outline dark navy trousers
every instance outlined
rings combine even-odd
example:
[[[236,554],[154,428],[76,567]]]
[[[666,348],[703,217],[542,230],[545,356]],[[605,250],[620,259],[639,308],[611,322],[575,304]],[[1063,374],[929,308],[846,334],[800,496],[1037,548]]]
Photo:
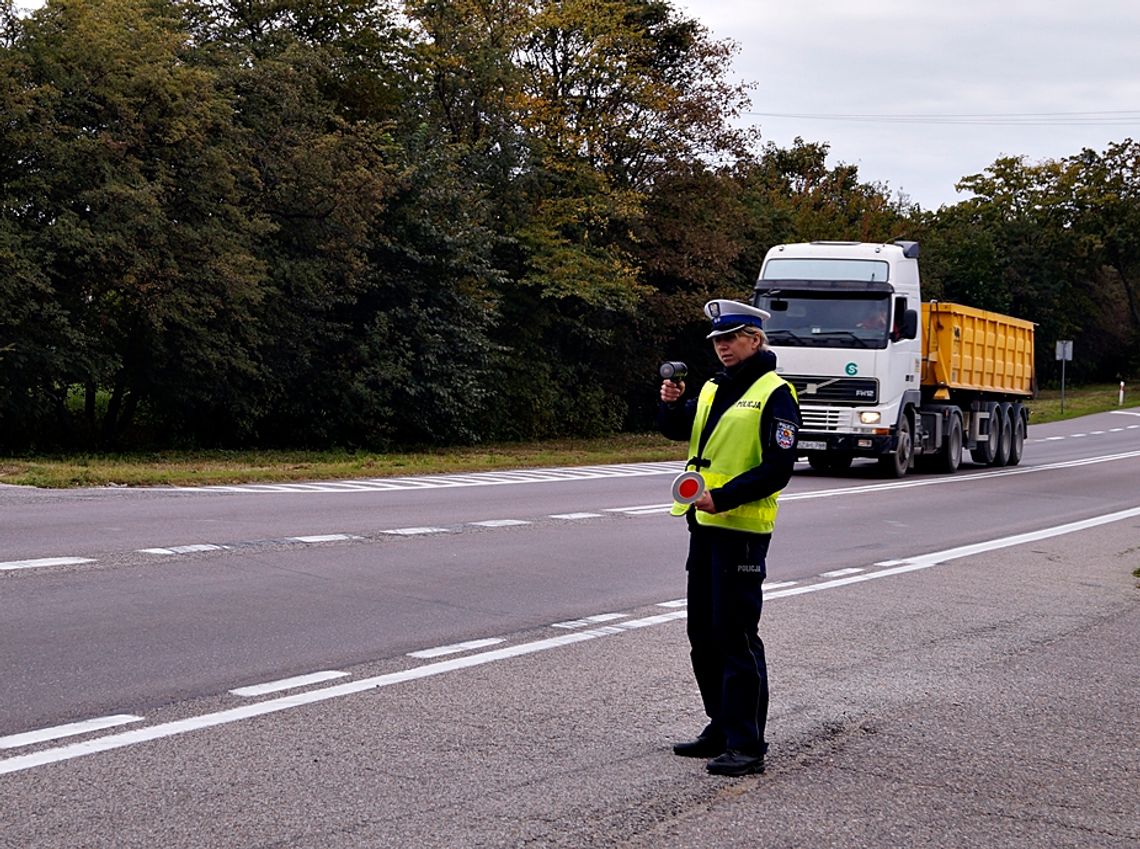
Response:
[[[693,523],[690,528],[690,547],[686,566],[688,573],[687,626],[693,670],[709,721],[708,735],[725,737],[727,748],[761,756],[767,748],[764,739],[769,700],[768,677],[764,647],[757,630],[762,608],[762,583],[766,576],[766,558],[771,536],[700,526]]]

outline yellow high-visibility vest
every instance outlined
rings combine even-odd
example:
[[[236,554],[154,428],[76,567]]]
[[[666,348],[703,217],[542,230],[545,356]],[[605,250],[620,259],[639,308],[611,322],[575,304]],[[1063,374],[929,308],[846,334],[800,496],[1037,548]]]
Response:
[[[705,479],[707,489],[712,490],[761,463],[763,450],[760,438],[760,417],[770,396],[778,387],[787,385],[795,398],[795,389],[773,371],[769,371],[754,382],[741,398],[722,414],[707,441],[702,457],[710,465],[697,469],[693,461],[697,456],[701,434],[708,419],[717,387],[711,380],[705,383],[699,396],[691,435],[689,452],[691,460],[687,468],[699,471]],[[760,500],[746,503],[730,510],[713,514],[695,510],[696,521],[701,525],[733,529],[755,533],[771,533],[774,527],[777,511],[778,492]],[[670,513],[683,516],[689,506],[675,502]]]

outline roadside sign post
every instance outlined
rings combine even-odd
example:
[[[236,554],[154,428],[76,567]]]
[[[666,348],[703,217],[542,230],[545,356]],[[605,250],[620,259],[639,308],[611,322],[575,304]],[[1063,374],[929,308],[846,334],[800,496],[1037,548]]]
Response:
[[[1072,348],[1073,344],[1072,340],[1058,340],[1056,344],[1056,360],[1060,361],[1062,365],[1061,386],[1061,398],[1060,411],[1063,416],[1064,413],[1065,389],[1065,363],[1072,360]]]

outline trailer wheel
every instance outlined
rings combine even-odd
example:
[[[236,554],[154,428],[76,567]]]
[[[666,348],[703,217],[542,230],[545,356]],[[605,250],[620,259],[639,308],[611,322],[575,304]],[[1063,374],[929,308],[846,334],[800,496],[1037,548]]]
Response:
[[[852,455],[841,453],[812,452],[808,454],[808,464],[814,470],[825,473],[840,473],[850,468],[853,459]]]
[[[961,417],[956,413],[950,415],[950,423],[944,444],[934,457],[934,470],[940,473],[952,474],[956,472],[960,464],[963,445],[963,429]]]
[[[1023,448],[1026,435],[1026,427],[1023,406],[1019,403],[1013,403],[1010,408],[1011,438],[1008,465],[1013,466],[1019,465],[1023,454]]]
[[[878,457],[880,471],[885,476],[891,478],[902,478],[906,474],[911,462],[913,451],[913,445],[910,422],[908,416],[904,415],[900,418],[897,434],[897,447],[891,454]]]
[[[1009,463],[1012,438],[1012,424],[1010,418],[1010,404],[1002,403],[997,406],[995,414],[1001,429],[995,446],[994,457],[990,465],[994,467],[1004,467]]]
[[[983,410],[988,414],[987,429],[987,440],[978,442],[971,450],[971,458],[975,464],[992,466],[997,448],[997,444],[1000,439],[1000,424],[997,414],[997,405],[993,401],[984,405]]]

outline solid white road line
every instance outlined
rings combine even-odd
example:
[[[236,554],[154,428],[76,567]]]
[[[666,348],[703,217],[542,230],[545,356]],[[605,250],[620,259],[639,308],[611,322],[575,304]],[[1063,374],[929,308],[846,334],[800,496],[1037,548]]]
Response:
[[[64,565],[72,565],[96,562],[94,559],[77,557],[57,557],[53,558],[47,558],[24,560],[0,562],[0,571]]]
[[[781,501],[792,501],[855,495],[871,492],[935,485],[969,483],[991,477],[1026,474],[1136,458],[1140,456],[1140,450],[1118,454],[1028,467],[1014,467],[976,474],[959,476],[909,479],[902,481],[783,494]],[[0,562],[0,571],[59,565],[90,563],[95,559],[74,557],[59,557],[16,561]],[[226,545],[200,544],[158,548],[141,549],[137,552],[164,555],[223,550],[232,547]],[[657,504],[605,509],[610,513],[620,512],[629,515],[649,515],[666,511],[670,504]],[[430,527],[414,527],[380,531],[389,535],[408,536],[449,532],[448,528]],[[318,542],[360,538],[345,534],[318,536],[294,537],[289,540],[305,542]],[[582,512],[581,513],[551,514],[550,519],[577,520],[602,517],[602,513]],[[522,520],[505,519],[468,523],[488,527],[503,527],[520,524],[531,524]],[[1049,437],[1042,441],[1060,440],[1066,437]],[[1140,428],[1140,425],[1129,425],[1127,429]]]
[[[1037,531],[1011,536],[904,559],[878,562],[874,566],[885,567],[875,571],[776,592],[765,598],[778,598],[825,590],[847,585],[933,567],[956,559],[1089,529],[1103,525],[1140,516],[1140,507]]]
[[[611,625],[596,629],[569,632],[555,637],[434,663],[321,689],[308,691],[209,714],[163,723],[149,727],[45,750],[0,761],[0,775],[13,773],[44,765],[218,726],[375,689],[553,649],[622,632],[626,629],[658,624],[669,619],[685,618],[684,611],[642,620],[630,620],[618,626]]]
[[[348,492],[366,489],[375,491],[522,484],[583,480],[613,477],[631,477],[653,475],[674,475],[684,466],[680,461],[670,462],[608,465],[474,473],[459,475],[422,476],[414,478],[391,478],[363,479],[335,482],[284,484],[261,484],[191,487],[172,487],[168,489],[181,490],[270,494],[277,493]]]
[[[0,749],[14,748],[57,739],[84,734],[143,720],[141,716],[122,714],[91,719],[38,730],[0,737]]]
[[[365,679],[269,700],[242,707],[185,719],[0,760],[0,775],[13,773],[44,765],[226,724],[383,687],[536,653],[585,641],[686,618],[687,610],[676,611],[585,630],[576,630],[554,637],[429,664]],[[775,591],[767,596],[767,600],[811,593],[937,566],[958,558],[1084,530],[1140,516],[1140,506],[1030,533],[1020,534],[895,561],[884,561],[874,565],[886,568],[827,581]]]
[[[914,565],[912,564],[935,565],[955,559],[1050,538],[1140,516],[1140,508],[1134,508],[1053,527],[1016,535],[899,560],[884,561],[875,565],[892,567],[898,564]]]
[[[337,670],[326,670],[255,685],[237,688],[229,690],[231,694],[244,697],[253,697],[290,689],[298,688],[339,678],[348,677],[349,673]]]
[[[900,481],[795,493],[784,492],[780,497],[780,502],[816,499],[927,486],[969,484],[990,478],[1031,474],[1047,471],[1113,462],[1140,457],[1140,450],[1116,454],[1026,467],[1012,467],[981,473],[964,475],[909,478]],[[1065,437],[1050,437],[1049,439],[1062,439]]]
[[[428,659],[496,645],[506,642],[505,638],[498,637],[473,640],[444,646],[411,652],[406,656],[422,659]]]

